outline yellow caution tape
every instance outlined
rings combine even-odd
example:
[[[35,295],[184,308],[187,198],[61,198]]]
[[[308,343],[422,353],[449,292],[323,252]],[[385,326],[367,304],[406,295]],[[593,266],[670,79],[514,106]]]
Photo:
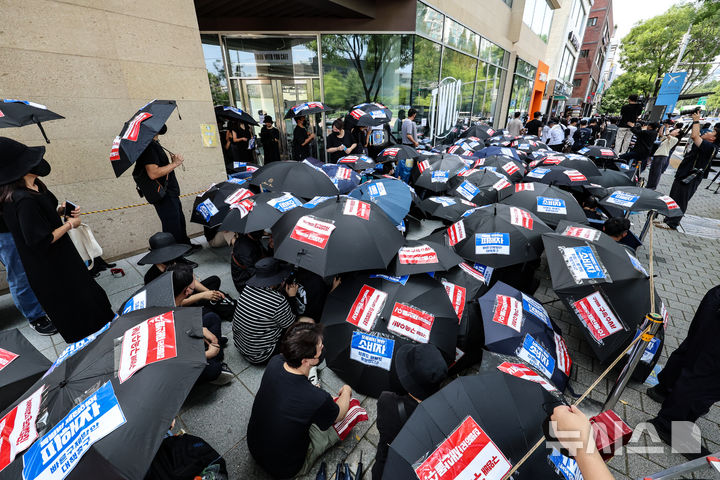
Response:
[[[81,212],[80,215],[85,215],[116,211],[126,209],[149,205],[151,204],[148,202],[138,204],[134,204],[118,207],[98,210],[85,212]],[[179,196],[181,197],[193,196],[201,194],[205,192],[205,190],[181,195]]]

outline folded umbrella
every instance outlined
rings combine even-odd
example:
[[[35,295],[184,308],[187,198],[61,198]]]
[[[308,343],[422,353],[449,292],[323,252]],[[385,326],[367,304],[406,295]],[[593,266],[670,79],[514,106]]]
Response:
[[[250,125],[258,126],[259,124],[251,115],[239,108],[231,106],[215,106],[215,113],[217,117],[230,119],[235,120],[246,123]]]
[[[392,118],[392,113],[390,109],[379,103],[375,102],[367,102],[354,106],[345,118],[345,124],[346,128],[352,128],[358,126],[379,126],[391,122]]]
[[[590,183],[585,175],[579,171],[574,169],[555,165],[550,165],[546,166],[539,166],[534,168],[525,175],[526,182],[537,182],[550,185],[567,186],[579,186],[586,185]]]
[[[28,101],[11,99],[2,99],[0,102],[0,128],[17,127],[33,124],[37,124],[46,142],[50,142],[42,126],[42,122],[59,119],[64,119],[65,117],[49,110],[44,105]]]
[[[329,177],[319,168],[313,166],[309,163],[293,161],[270,162],[253,173],[250,183],[261,187],[265,190],[287,192],[304,199],[309,199],[315,196],[333,196],[339,193],[337,188]]]
[[[17,328],[0,331],[0,411],[4,411],[17,400],[50,368],[51,362],[28,341]]]
[[[514,193],[500,201],[502,203],[519,207],[528,210],[536,215],[551,228],[555,228],[562,219],[587,224],[587,218],[582,208],[572,195],[556,187],[540,183],[521,183],[514,186]]]
[[[683,212],[671,197],[647,188],[623,186],[608,188],[608,195],[600,200],[600,204],[628,211],[655,211],[660,214],[669,217],[683,216]]]
[[[375,161],[371,158],[365,155],[348,155],[338,159],[337,164],[347,166],[353,169],[354,171],[361,172],[366,170],[375,168]]]
[[[393,178],[382,178],[363,183],[350,192],[349,196],[357,199],[376,204],[396,225],[400,224],[408,213],[413,200],[413,193],[409,186],[400,180]]]
[[[235,232],[244,234],[269,229],[282,217],[284,213],[302,205],[301,200],[286,192],[263,192],[232,206],[221,225],[220,230]]]
[[[395,277],[383,275],[356,274],[347,278],[328,296],[321,321],[324,326],[324,341],[327,364],[340,378],[361,394],[377,397],[384,390],[397,390],[398,386],[392,382],[395,367],[394,354],[402,345],[416,342],[433,344],[439,349],[448,363],[454,360],[458,322],[458,318],[442,284],[426,275]]]
[[[376,163],[387,163],[387,162],[404,160],[417,158],[422,155],[415,149],[408,145],[394,145],[394,146],[385,148],[379,152],[376,158]]]
[[[210,227],[214,227],[220,225],[224,220],[233,205],[238,205],[254,195],[243,180],[229,180],[214,185],[204,192],[196,197],[193,203],[193,207],[190,219],[191,222]]]
[[[449,270],[464,261],[451,247],[444,244],[436,242],[421,240],[406,240],[405,245],[401,247],[388,270],[397,276],[410,275],[414,274]]]
[[[323,164],[320,168],[325,172],[338,189],[340,194],[347,194],[360,184],[361,179],[360,175],[351,168],[343,165],[335,164]]]
[[[313,101],[311,102],[306,102],[295,105],[289,109],[284,117],[286,119],[294,118],[300,116],[305,116],[324,112],[327,113],[334,110],[325,105],[321,102],[317,101]]]
[[[471,137],[476,137],[482,140],[486,140],[497,133],[493,128],[488,125],[477,123],[471,126],[460,134],[460,138]]]
[[[452,222],[457,222],[466,211],[474,209],[478,207],[478,205],[458,197],[442,196],[433,196],[425,199],[420,202],[419,206],[421,210],[431,217]]]
[[[133,311],[146,308],[157,307],[173,308],[175,305],[175,297],[172,276],[172,272],[166,271],[137,291],[125,301],[118,310],[118,315],[124,315]]]
[[[460,197],[478,205],[485,205],[497,202],[503,194],[508,195],[512,188],[512,184],[507,177],[494,171],[492,167],[467,170],[462,172],[451,178],[448,184],[449,189],[448,193],[453,196]]]
[[[467,168],[464,161],[458,155],[446,154],[439,154],[424,157],[418,160],[413,167],[411,174],[411,181],[414,186],[422,188],[428,191],[438,193],[446,191],[448,187],[448,180],[461,171]]]

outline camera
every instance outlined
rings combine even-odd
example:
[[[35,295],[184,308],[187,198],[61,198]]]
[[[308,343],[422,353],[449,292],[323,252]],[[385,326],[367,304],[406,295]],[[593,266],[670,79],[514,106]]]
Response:
[[[683,107],[680,111],[680,115],[683,116],[690,115],[697,112],[701,112],[701,107],[697,106],[693,106],[689,107]]]
[[[684,184],[689,184],[694,181],[697,177],[698,175],[702,175],[704,170],[696,168],[693,168],[688,176],[687,176],[680,181]]]

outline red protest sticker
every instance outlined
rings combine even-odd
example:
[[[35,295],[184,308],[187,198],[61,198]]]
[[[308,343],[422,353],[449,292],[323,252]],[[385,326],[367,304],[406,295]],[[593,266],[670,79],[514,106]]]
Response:
[[[441,280],[449,297],[460,322],[464,311],[466,300],[466,289],[463,287],[445,280]]]
[[[554,338],[556,346],[556,352],[557,368],[564,372],[566,376],[570,375],[571,366],[572,362],[566,345],[563,338],[558,334],[554,332]]]
[[[427,160],[423,160],[417,164],[419,165],[418,166],[420,173],[424,172],[427,168],[430,168],[430,165],[428,161]]]
[[[565,170],[564,173],[568,176],[571,181],[587,181],[587,179],[584,174],[576,170],[572,169],[570,170]]]
[[[368,332],[371,330],[376,320],[381,313],[388,295],[386,292],[376,289],[367,285],[363,285],[346,318],[346,321]]]
[[[350,112],[350,115],[356,119],[359,119],[366,114],[365,113],[363,110],[358,109],[354,109],[354,110]]]
[[[224,203],[231,205],[239,202],[254,195],[250,190],[244,188],[240,188],[232,194],[225,198]]]
[[[465,239],[467,235],[465,229],[463,220],[460,220],[448,228],[447,232],[449,237],[449,242],[450,246],[453,246]]]
[[[434,315],[403,303],[395,302],[390,319],[387,326],[388,331],[401,335],[421,343],[428,343],[432,326],[434,322]]]
[[[400,264],[431,264],[439,262],[436,251],[426,244],[413,247],[402,247],[398,253],[398,259]]]
[[[498,369],[507,374],[529,381],[539,384],[549,392],[558,391],[555,387],[541,376],[524,364],[520,363],[515,363],[505,362],[498,366]]]
[[[383,150],[383,156],[395,156],[399,153],[400,149],[398,148],[387,148]]]
[[[36,421],[40,408],[44,386],[43,385],[29,397],[21,402],[0,420],[0,471],[13,462],[17,454],[29,448],[38,437],[38,433],[36,429]]]
[[[493,183],[492,188],[498,191],[499,191],[512,185],[509,181],[504,178],[499,180],[494,184]]]
[[[4,368],[15,359],[19,356],[18,354],[11,352],[0,347],[0,372]]]
[[[119,148],[120,146],[121,140],[120,136],[116,136],[114,140],[111,148],[110,161],[115,161],[120,160]]]
[[[511,224],[533,230],[533,219],[530,212],[517,207],[510,207]]]
[[[541,162],[545,165],[557,165],[561,163],[564,159],[564,157],[556,157],[548,156]]]
[[[512,162],[508,162],[502,166],[503,170],[508,174],[511,175],[519,171],[519,167],[517,167],[517,165]]]
[[[534,191],[534,184],[532,183],[517,183],[519,184],[515,184],[515,192],[517,193],[523,191]]]
[[[659,199],[663,201],[667,206],[669,210],[679,209],[679,205],[670,196],[664,195],[659,197]]]
[[[173,311],[168,312],[151,318],[125,331],[123,338],[118,378],[120,383],[124,382],[139,370],[150,364],[177,356],[174,316]]]
[[[230,208],[240,211],[241,218],[243,218],[249,214],[253,210],[255,203],[254,199],[249,198],[232,204]]]
[[[570,236],[584,239],[592,241],[597,241],[600,237],[600,231],[592,228],[580,227],[576,227],[568,226],[560,235],[566,236]]]
[[[609,149],[600,149],[600,152],[602,156],[615,156],[615,154],[613,150]]]
[[[138,138],[141,124],[143,121],[153,116],[152,114],[147,112],[143,112],[134,117],[128,124],[128,126],[122,138],[131,141],[136,142]]]
[[[573,303],[574,310],[580,319],[584,322],[592,336],[600,343],[603,339],[619,331],[623,330],[623,326],[611,310],[609,306],[600,292],[596,292]]]
[[[487,283],[486,279],[483,273],[474,268],[470,264],[464,263],[459,264],[459,267],[468,274],[474,278],[484,283]]]
[[[511,470],[512,466],[508,460],[486,433],[474,420],[471,416],[467,416],[463,421],[434,451],[431,455],[415,468],[415,472],[419,480],[501,480]]]
[[[300,218],[297,222],[290,236],[293,239],[321,249],[325,248],[332,233],[336,226],[328,220],[323,220],[311,215],[307,215]]]
[[[496,299],[493,317],[493,321],[500,324],[505,325],[515,330],[519,333],[521,331],[523,315],[522,303],[518,300],[512,297],[504,295],[496,295]]]
[[[361,218],[365,220],[369,220],[370,212],[371,207],[369,203],[351,198],[347,198],[343,211],[343,215],[348,215],[355,216]]]

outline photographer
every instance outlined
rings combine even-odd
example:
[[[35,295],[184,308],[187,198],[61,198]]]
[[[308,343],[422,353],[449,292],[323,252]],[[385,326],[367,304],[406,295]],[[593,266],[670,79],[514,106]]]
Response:
[[[692,116],[692,130],[691,137],[693,144],[678,167],[669,195],[678,205],[684,214],[687,210],[687,205],[699,186],[708,169],[717,149],[720,145],[720,126],[716,125],[714,129],[704,135],[700,135],[700,114],[697,110]],[[682,216],[672,217],[666,217],[663,222],[655,221],[655,225],[661,228],[676,230],[680,223]]]
[[[641,167],[640,171],[643,171],[647,163],[647,159],[651,156],[655,141],[657,137],[660,126],[658,123],[654,122],[646,125],[633,127],[631,131],[636,137],[636,141],[631,151],[621,155],[617,158],[627,161],[628,165],[632,166],[637,162],[641,162]]]
[[[660,131],[658,137],[661,142],[652,159],[647,181],[646,188],[654,190],[659,183],[662,174],[668,166],[671,153],[678,143],[681,130],[680,128],[671,128],[671,124],[666,121]]]
[[[639,98],[637,94],[633,94],[628,97],[628,103],[621,108],[621,117],[618,126],[618,130],[615,145],[615,150],[618,155],[625,153],[630,145],[633,133],[631,132],[631,128],[635,126],[638,118],[642,112],[643,108],[642,104],[639,103]]]

